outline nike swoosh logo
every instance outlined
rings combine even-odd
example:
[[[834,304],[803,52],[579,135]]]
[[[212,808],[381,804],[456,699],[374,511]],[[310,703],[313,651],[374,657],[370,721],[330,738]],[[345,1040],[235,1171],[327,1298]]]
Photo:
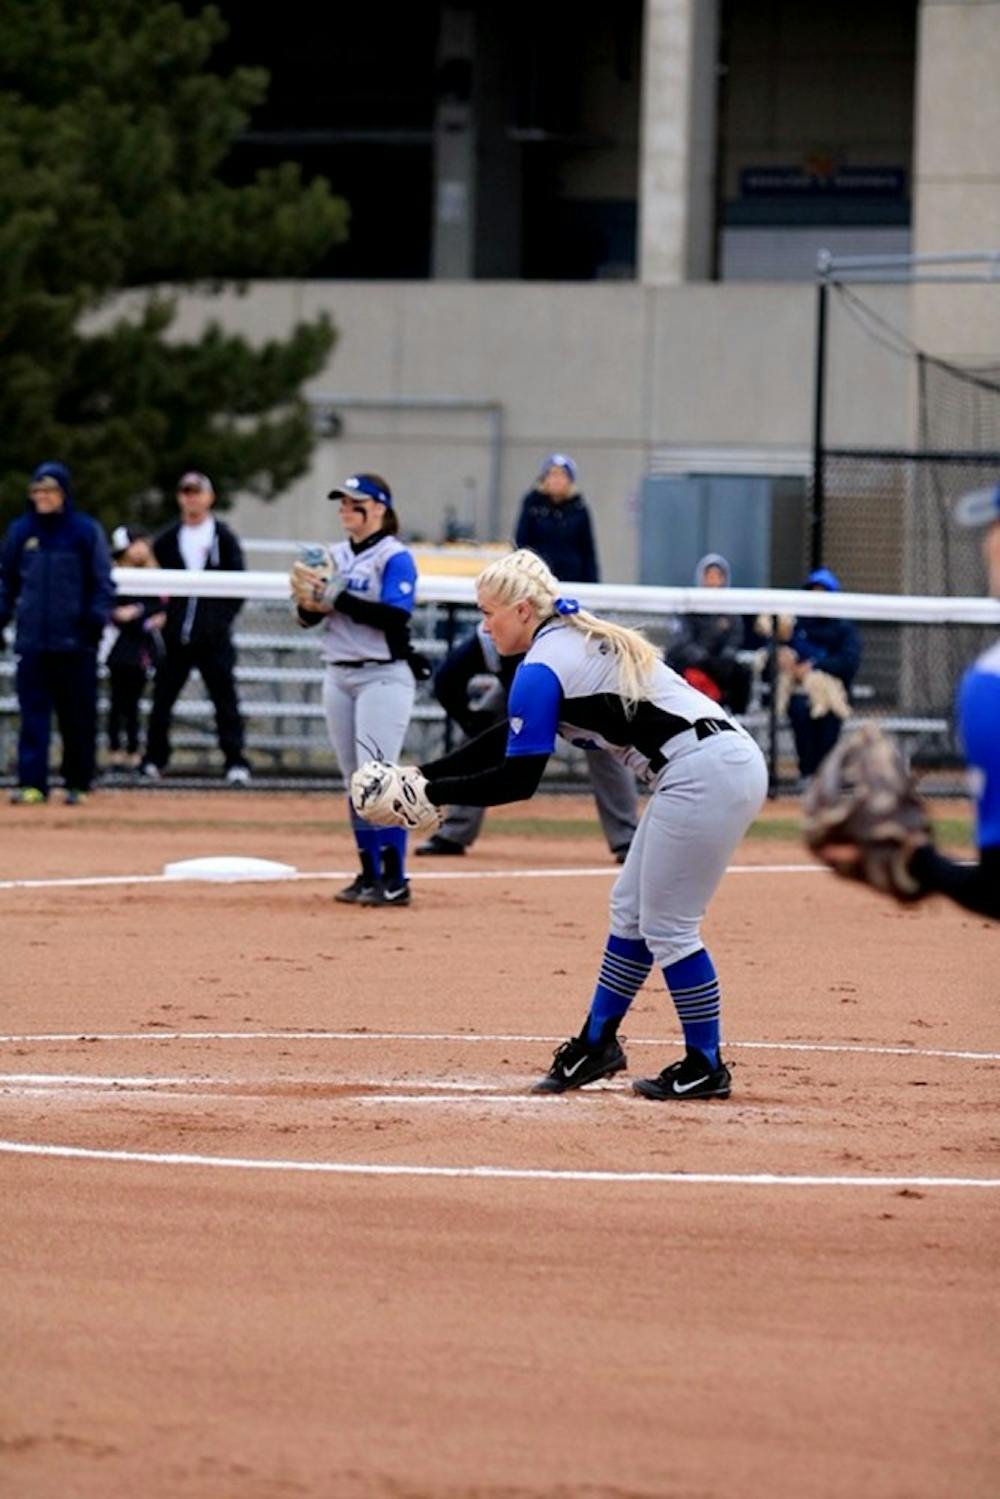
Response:
[[[676,1094],[684,1094],[688,1092],[710,1080],[707,1074],[693,1081],[685,1084],[675,1082],[673,1090]]]
[[[582,1057],[570,1067],[564,1064],[563,1069],[564,1077],[568,1078],[571,1077],[580,1069],[587,1059]]]
[[[402,899],[406,893],[406,887],[404,886],[397,889],[384,889],[384,895],[387,900],[394,901]]]

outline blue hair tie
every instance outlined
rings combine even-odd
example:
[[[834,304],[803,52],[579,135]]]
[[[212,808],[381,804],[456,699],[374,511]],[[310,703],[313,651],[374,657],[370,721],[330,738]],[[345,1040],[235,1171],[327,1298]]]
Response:
[[[555,609],[557,613],[563,616],[573,615],[579,613],[581,607],[578,600],[571,598],[557,597],[555,600]]]

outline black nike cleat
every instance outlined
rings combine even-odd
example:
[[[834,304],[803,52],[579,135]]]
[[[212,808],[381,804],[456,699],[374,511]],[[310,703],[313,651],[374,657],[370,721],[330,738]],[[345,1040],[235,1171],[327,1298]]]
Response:
[[[645,1097],[659,1101],[696,1099],[729,1098],[731,1090],[731,1074],[720,1058],[718,1066],[713,1068],[707,1058],[699,1051],[690,1048],[683,1059],[667,1067],[656,1077],[635,1080],[632,1085],[633,1091]]]
[[[379,881],[365,890],[358,898],[359,905],[380,907],[397,906],[410,906],[411,899],[409,882],[405,881]]]
[[[627,1058],[615,1034],[604,1037],[596,1045],[589,1045],[583,1038],[586,1033],[586,1027],[582,1036],[573,1038],[562,1044],[555,1052],[552,1066],[547,1074],[531,1088],[531,1092],[537,1094],[557,1093],[580,1088],[603,1077],[610,1077],[627,1068]]]
[[[367,893],[374,889],[374,883],[363,874],[359,874],[349,885],[335,894],[334,900],[340,903],[353,904],[359,903]]]

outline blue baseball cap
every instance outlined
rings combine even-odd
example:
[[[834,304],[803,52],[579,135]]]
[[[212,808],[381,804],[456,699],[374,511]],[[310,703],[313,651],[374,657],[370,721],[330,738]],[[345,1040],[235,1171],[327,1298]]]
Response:
[[[959,499],[953,512],[955,521],[963,527],[975,527],[987,525],[1000,520],[1000,482],[992,488],[969,492]]]
[[[558,452],[547,456],[539,473],[544,476],[551,468],[560,467],[564,469],[572,482],[576,483],[577,473],[577,468],[573,459],[567,454]]]
[[[389,508],[392,508],[392,496],[388,485],[376,475],[361,473],[350,476],[340,485],[331,490],[327,495],[327,499],[356,498],[369,498]]]

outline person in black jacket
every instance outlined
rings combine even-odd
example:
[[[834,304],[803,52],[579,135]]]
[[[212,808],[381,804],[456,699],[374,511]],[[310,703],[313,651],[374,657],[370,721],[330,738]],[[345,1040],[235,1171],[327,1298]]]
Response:
[[[244,753],[244,729],[235,686],[236,653],[231,634],[232,625],[243,604],[243,599],[177,597],[169,600],[163,633],[164,657],[157,668],[142,771],[148,779],[158,780],[170,757],[170,722],[173,708],[193,668],[199,672],[215,710],[218,741],[225,760],[226,778],[231,785],[246,785],[251,775]],[[177,496],[181,519],[156,535],[152,547],[159,567],[171,569],[242,571],[245,566],[241,545],[233,531],[211,513],[215,498],[214,486],[205,474],[191,470],[179,479]]]
[[[533,550],[559,579],[576,582],[599,582],[599,571],[590,513],[577,485],[577,468],[573,458],[559,451],[546,458],[535,487],[524,497],[515,535],[515,547]],[[585,749],[588,771],[604,835],[617,861],[623,864],[638,824],[638,802],[635,778],[629,770],[601,748]],[[451,852],[455,850],[424,844],[423,852]]]
[[[139,764],[139,708],[147,680],[164,653],[161,630],[166,620],[166,599],[152,596],[136,597],[116,595],[111,621],[117,632],[107,659],[110,696],[107,727],[110,766],[120,769],[136,769]],[[111,534],[111,553],[117,567],[156,567],[149,534],[139,525],[118,525]]]
[[[598,568],[591,519],[584,497],[577,488],[577,470],[574,461],[567,454],[555,453],[547,458],[534,487],[524,496],[514,538],[515,546],[535,551],[561,580],[578,582],[598,582]]]
[[[82,802],[92,783],[95,767],[97,711],[97,648],[113,604],[111,562],[104,533],[96,521],[75,510],[70,471],[60,462],[45,462],[35,469],[30,485],[28,513],[12,522],[0,550],[0,647],[6,624],[15,621],[16,683],[21,717],[18,746],[18,786],[10,800],[27,805],[46,802],[49,792],[49,758],[52,714],[56,714],[63,746],[62,773],[70,806]]]

